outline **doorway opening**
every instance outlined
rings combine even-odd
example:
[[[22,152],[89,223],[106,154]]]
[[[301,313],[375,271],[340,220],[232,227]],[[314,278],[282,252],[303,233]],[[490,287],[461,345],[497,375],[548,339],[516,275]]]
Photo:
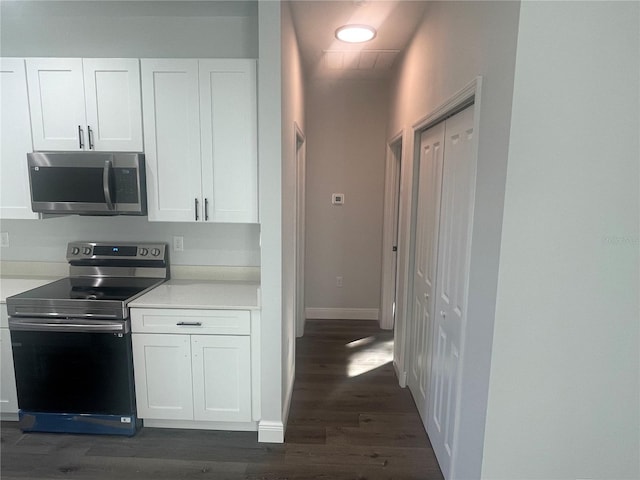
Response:
[[[300,337],[304,334],[305,320],[305,295],[304,291],[305,273],[305,195],[306,173],[306,143],[304,134],[298,125],[294,122],[295,134],[295,170],[296,180],[294,229],[296,236],[294,257],[295,269],[295,285],[294,308],[296,323],[296,336]]]
[[[401,132],[391,140],[388,145],[385,170],[385,184],[383,230],[383,244],[382,267],[383,275],[381,289],[381,304],[380,327],[384,329],[393,329],[395,325],[397,307],[398,291],[397,286],[399,218],[402,152],[403,145]]]

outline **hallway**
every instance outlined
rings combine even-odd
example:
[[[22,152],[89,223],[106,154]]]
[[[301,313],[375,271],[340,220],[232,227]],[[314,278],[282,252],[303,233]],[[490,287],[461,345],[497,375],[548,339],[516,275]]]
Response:
[[[408,390],[398,387],[391,361],[393,333],[379,329],[374,321],[308,320],[304,337],[297,340],[297,372],[285,444],[257,444],[255,432],[231,432],[145,428],[133,438],[55,434],[23,434],[10,422],[2,422],[1,476],[3,480],[68,478],[89,480],[134,479],[177,479],[196,478],[222,480],[434,480],[442,477]]]

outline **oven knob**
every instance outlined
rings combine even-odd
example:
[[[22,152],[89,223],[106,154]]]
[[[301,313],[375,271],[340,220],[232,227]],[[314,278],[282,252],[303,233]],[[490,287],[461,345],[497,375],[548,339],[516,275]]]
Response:
[[[72,255],[76,255],[79,254],[80,250],[78,247],[73,247],[71,251]]]
[[[91,253],[91,248],[89,247],[84,247],[82,251],[83,251],[83,254],[88,255],[92,254]]]
[[[151,254],[154,256],[158,256],[160,253],[160,249],[156,248],[154,248],[151,250]]]
[[[139,252],[140,255],[142,256],[146,256],[148,253],[148,249],[146,248],[141,248]]]

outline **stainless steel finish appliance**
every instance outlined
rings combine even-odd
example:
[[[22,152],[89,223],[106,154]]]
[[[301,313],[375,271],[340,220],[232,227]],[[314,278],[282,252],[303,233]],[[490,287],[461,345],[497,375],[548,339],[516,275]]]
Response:
[[[19,405],[20,427],[25,431],[36,431],[133,435],[140,424],[136,417],[130,323],[128,303],[169,278],[168,249],[164,243],[123,243],[71,242],[67,249],[67,259],[70,265],[70,276],[8,298],[7,303]]]
[[[31,195],[32,210],[39,213],[52,214],[110,215],[146,215],[147,210],[144,154],[138,153],[76,152],[35,152],[27,154]]]

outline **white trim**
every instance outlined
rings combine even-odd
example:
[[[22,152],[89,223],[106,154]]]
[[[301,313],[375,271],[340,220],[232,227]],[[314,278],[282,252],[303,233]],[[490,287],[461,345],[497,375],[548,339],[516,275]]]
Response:
[[[305,295],[304,291],[305,263],[305,242],[306,220],[305,206],[306,192],[306,136],[296,121],[294,121],[294,148],[295,174],[295,228],[294,233],[295,237],[294,244],[294,277],[295,281],[294,294],[294,317],[296,337],[301,337],[304,333],[305,322],[304,307]]]
[[[400,182],[403,142],[403,130],[392,137],[387,144],[387,153],[386,157],[383,222],[382,261],[381,301],[380,320],[380,327],[384,329],[390,329],[394,328],[393,305],[396,293],[396,275],[398,262],[397,260],[399,253],[391,251],[394,245],[398,246],[399,227],[396,233],[399,219]]]
[[[258,425],[258,442],[267,443],[284,443],[284,427],[282,422],[272,421],[260,421]]]
[[[375,308],[316,308],[312,307],[305,309],[305,315],[307,319],[329,319],[352,320],[379,320],[379,309]]]
[[[431,112],[414,123],[412,127],[415,135],[418,135],[432,126],[459,111],[463,108],[475,102],[475,98],[481,89],[482,77],[478,75],[470,82],[446,101]]]

